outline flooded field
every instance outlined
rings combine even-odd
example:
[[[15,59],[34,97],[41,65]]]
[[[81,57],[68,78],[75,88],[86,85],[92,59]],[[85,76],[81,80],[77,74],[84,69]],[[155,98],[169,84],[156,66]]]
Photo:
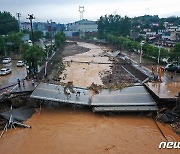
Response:
[[[55,110],[48,109],[44,109],[40,112],[36,113],[34,116],[25,123],[33,127],[30,129],[21,129],[19,128],[7,131],[0,141],[0,153],[5,154],[13,153],[24,154],[24,153],[29,154],[35,153],[38,154],[43,153],[43,154],[76,153],[98,153],[114,153],[112,154],[122,153],[178,153],[178,150],[171,149],[167,150],[159,150],[158,147],[160,142],[165,140],[157,128],[157,127],[152,119],[130,114],[118,115],[113,115],[107,117],[101,114],[95,114],[85,109],[79,109],[75,110],[70,108],[63,107]],[[169,128],[162,125],[158,123],[162,130],[165,134],[168,141],[180,141],[180,138],[172,132]]]

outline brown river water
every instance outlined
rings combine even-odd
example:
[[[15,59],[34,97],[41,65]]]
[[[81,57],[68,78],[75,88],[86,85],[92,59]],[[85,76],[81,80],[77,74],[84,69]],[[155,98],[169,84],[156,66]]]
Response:
[[[6,132],[0,140],[0,154],[30,154],[34,153],[39,154],[54,154],[89,153],[87,154],[98,153],[96,154],[105,153],[151,153],[155,154],[158,153],[178,153],[178,150],[172,149],[167,150],[162,149],[158,149],[159,143],[165,140],[157,128],[157,127],[152,119],[144,117],[134,114],[126,114],[106,116],[102,114],[95,114],[91,111],[86,109],[77,109],[75,110],[67,107],[63,107],[58,109],[43,109],[35,114],[34,114],[32,118],[25,122],[27,124],[33,127],[30,129],[26,129],[20,128],[9,130]],[[170,128],[159,123],[158,124],[168,140],[169,141],[180,141],[180,138],[170,130]]]
[[[25,123],[33,127],[29,129],[18,128],[7,131],[0,140],[0,154],[82,154],[95,154],[108,153],[117,154],[132,153],[141,154],[146,153],[155,154],[161,153],[174,154],[180,151],[176,149],[158,149],[160,142],[165,141],[165,140],[154,122],[151,118],[148,118],[135,114],[126,113],[117,115],[106,116],[102,114],[96,114],[87,109],[73,109],[70,107],[61,107],[57,109],[43,109],[35,114],[27,121]],[[88,87],[93,81],[97,84],[103,84],[98,73],[104,70],[109,70],[109,66],[89,66],[86,64],[73,64],[64,72],[68,75],[64,82],[73,81],[74,85],[77,86]],[[66,58],[65,60],[69,60],[98,61],[108,61],[108,59],[103,57],[98,56],[102,51],[99,47],[89,44],[80,43],[80,45],[91,48],[92,50],[86,53]],[[173,132],[169,126],[158,123],[159,127],[165,135],[168,141],[180,141],[180,137]]]

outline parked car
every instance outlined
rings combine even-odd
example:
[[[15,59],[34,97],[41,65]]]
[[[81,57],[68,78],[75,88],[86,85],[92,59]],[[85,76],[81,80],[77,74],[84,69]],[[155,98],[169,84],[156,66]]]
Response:
[[[6,64],[11,62],[11,58],[4,58],[3,60],[3,64]]]
[[[18,61],[17,63],[17,67],[21,67],[24,66],[24,62],[22,61]]]
[[[180,73],[180,65],[174,64],[167,64],[164,69],[165,71],[174,72]]]
[[[30,46],[34,45],[33,44],[31,40],[28,40],[29,47]]]
[[[11,73],[11,69],[9,68],[2,68],[0,71],[0,75],[6,75]]]

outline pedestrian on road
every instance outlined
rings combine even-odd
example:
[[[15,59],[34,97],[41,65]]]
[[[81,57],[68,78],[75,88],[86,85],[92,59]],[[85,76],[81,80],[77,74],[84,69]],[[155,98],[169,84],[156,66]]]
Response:
[[[71,96],[71,93],[68,87],[66,90],[68,100]]]
[[[34,80],[32,78],[32,86],[36,85],[35,84]]]
[[[155,67],[153,63],[152,70],[152,75],[154,75],[155,69]]]
[[[7,87],[5,91],[5,92],[7,96],[9,92]]]
[[[160,67],[159,70],[159,81],[162,82],[162,67]]]
[[[21,79],[17,79],[18,86],[21,87],[20,80]]]
[[[171,75],[171,80],[173,80],[173,75]]]
[[[26,79],[22,79],[23,87],[25,87],[25,81],[24,80]]]
[[[76,93],[77,94],[75,95],[80,97],[80,91],[77,91]]]

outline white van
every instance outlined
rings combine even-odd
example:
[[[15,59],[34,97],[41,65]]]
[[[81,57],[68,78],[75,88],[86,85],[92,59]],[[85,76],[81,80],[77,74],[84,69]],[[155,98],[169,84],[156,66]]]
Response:
[[[30,46],[32,46],[33,45],[31,40],[28,40],[29,47]]]

